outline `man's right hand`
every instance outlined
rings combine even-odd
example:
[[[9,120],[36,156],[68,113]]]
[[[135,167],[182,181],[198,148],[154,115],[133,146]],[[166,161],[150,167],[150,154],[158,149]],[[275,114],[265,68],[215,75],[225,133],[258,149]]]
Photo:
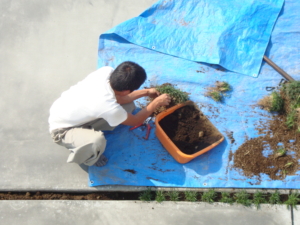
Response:
[[[171,100],[170,96],[167,94],[162,94],[154,99],[151,103],[136,114],[134,115],[130,113],[128,113],[128,117],[127,118],[122,124],[124,125],[135,126],[140,124],[144,122],[144,120],[148,117],[154,112],[157,107],[162,106],[166,106],[170,104]]]
[[[163,94],[159,96],[153,100],[153,103],[157,104],[155,105],[155,109],[156,108],[160,106],[165,106],[169,105],[171,101],[171,97],[167,94]]]

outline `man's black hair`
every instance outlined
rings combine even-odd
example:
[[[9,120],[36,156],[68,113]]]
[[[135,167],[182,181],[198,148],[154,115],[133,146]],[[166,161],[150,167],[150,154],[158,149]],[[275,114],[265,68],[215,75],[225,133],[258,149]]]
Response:
[[[117,67],[113,72],[111,75],[110,80],[111,87],[115,90],[118,91],[130,90],[131,92],[138,89],[145,81],[147,77],[145,70],[139,65],[136,63],[130,61],[126,61],[117,66]]]

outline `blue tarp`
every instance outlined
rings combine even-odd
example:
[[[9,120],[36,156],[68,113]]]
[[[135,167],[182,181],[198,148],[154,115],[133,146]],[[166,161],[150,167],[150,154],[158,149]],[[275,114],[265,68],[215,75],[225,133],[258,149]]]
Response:
[[[201,0],[197,1],[160,1],[138,17],[123,23],[100,36],[99,47],[98,67],[107,65],[115,67],[122,62],[128,60],[136,62],[145,68],[148,78],[142,88],[162,84],[167,82],[176,84],[178,88],[190,93],[190,99],[196,103],[203,112],[225,137],[225,141],[217,147],[186,164],[178,164],[161,144],[155,135],[155,128],[153,121],[149,140],[142,140],[146,130],[138,129],[129,132],[129,127],[121,125],[111,132],[104,132],[108,142],[105,154],[109,161],[105,167],[89,167],[89,186],[110,185],[185,187],[284,188],[298,188],[299,172],[292,176],[287,176],[285,180],[272,180],[266,175],[262,174],[261,182],[256,177],[250,178],[243,176],[242,171],[233,168],[233,159],[228,158],[230,151],[234,152],[249,138],[254,138],[260,136],[255,128],[264,121],[270,119],[270,114],[255,106],[258,100],[268,94],[266,87],[277,87],[283,77],[263,62],[261,67],[262,55],[266,55],[279,65],[297,81],[300,76],[300,17],[299,13],[300,5],[299,0],[286,0],[281,10],[282,1],[242,1],[232,0],[224,2],[215,0],[211,1]],[[235,37],[226,38],[221,34],[225,30],[228,34],[228,27],[223,28],[220,24],[214,24],[214,29],[218,35],[214,43],[220,43],[225,40],[230,40],[230,43],[214,46],[211,58],[208,49],[212,45],[202,44],[213,35],[207,36],[202,40],[200,34],[205,33],[204,26],[210,31],[210,23],[218,20],[210,17],[227,18],[233,32],[235,31],[234,20],[238,23],[245,18],[249,18],[247,24],[238,25],[238,30],[246,28],[243,38],[239,37],[234,43]],[[232,85],[233,90],[223,103],[218,103],[205,96],[208,87],[212,86],[217,81],[226,81]],[[201,21],[201,33],[185,35],[190,29],[197,32],[197,24],[183,28],[178,24],[179,18],[185,18],[183,24],[194,21]],[[168,32],[172,33],[172,39],[160,36],[164,29],[164,22]],[[233,131],[235,142],[231,143],[226,134]],[[137,106],[146,104],[146,99],[136,101]],[[260,73],[257,78],[241,74],[256,75],[261,65]],[[280,14],[272,31],[273,26],[280,10]],[[158,28],[152,25],[157,20]],[[259,15],[264,19],[253,18]],[[248,36],[251,40],[243,42]],[[197,7],[202,13],[197,14]],[[227,17],[234,15],[235,19]],[[218,26],[222,31],[217,31]],[[177,25],[173,23],[177,19]],[[216,60],[220,56],[220,61]]]
[[[282,7],[284,0],[245,0],[241,1],[233,0],[226,1],[216,0],[187,0],[183,1],[161,0],[154,5],[139,16],[125,22],[113,28],[107,32],[116,34],[130,42],[153,50],[186,59],[198,62],[202,62],[220,65],[229,70],[257,77],[259,71],[263,56],[267,47],[274,24]]]

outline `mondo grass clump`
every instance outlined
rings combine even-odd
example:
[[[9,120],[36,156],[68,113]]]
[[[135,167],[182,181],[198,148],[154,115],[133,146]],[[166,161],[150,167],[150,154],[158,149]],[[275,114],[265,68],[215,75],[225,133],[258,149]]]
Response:
[[[153,196],[152,192],[150,188],[147,188],[147,190],[140,193],[139,199],[142,201],[143,201],[147,202],[152,201]]]
[[[230,193],[226,192],[222,192],[221,195],[221,197],[220,202],[225,203],[232,204],[234,203],[234,199],[232,198]]]
[[[179,201],[180,198],[179,195],[180,194],[179,191],[173,190],[172,191],[168,191],[166,194],[166,196],[168,196],[171,201]]]
[[[259,191],[258,190],[255,194],[254,192],[253,199],[253,203],[257,208],[258,210],[260,206],[260,204],[267,203],[266,194],[263,193]]]
[[[260,106],[265,110],[269,111],[270,112],[279,112],[279,113],[283,111],[284,105],[284,101],[279,92],[273,91],[270,95],[266,96],[259,101],[258,104]]]
[[[207,191],[209,192],[204,192],[201,197],[201,200],[204,202],[212,203],[214,202],[216,197],[217,197],[217,193],[212,189],[212,190]]]
[[[167,83],[159,86],[156,86],[155,89],[161,94],[168,94],[171,98],[172,101],[174,105],[185,102],[189,99],[188,94],[188,93],[182,91],[177,88],[176,88],[171,84]]]
[[[291,207],[295,207],[293,208],[297,209],[297,205],[300,200],[299,196],[300,194],[297,192],[293,192],[295,193],[291,193],[288,197],[288,199],[283,203],[286,204],[287,208],[289,209]]]
[[[234,198],[236,203],[241,204],[245,206],[251,206],[252,202],[252,200],[250,198],[250,194],[248,193],[244,190],[239,192],[238,192],[234,194]]]
[[[156,194],[155,200],[160,203],[161,202],[165,201],[166,200],[165,195],[166,194],[162,191],[157,191]]]
[[[262,107],[262,109],[266,110],[270,112],[276,112],[284,116],[286,121],[285,123],[288,129],[294,129],[300,133],[300,81],[291,81],[286,83],[285,83],[280,87],[278,91],[273,91],[270,95],[266,96],[259,100],[258,105]]]

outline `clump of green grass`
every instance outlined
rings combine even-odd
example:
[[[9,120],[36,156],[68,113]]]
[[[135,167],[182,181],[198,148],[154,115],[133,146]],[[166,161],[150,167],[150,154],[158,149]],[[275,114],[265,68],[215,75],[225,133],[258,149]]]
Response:
[[[258,104],[259,105],[264,109],[270,112],[277,112],[282,113],[284,110],[284,101],[279,92],[273,91],[270,95],[266,96],[259,101]]]
[[[283,110],[284,105],[284,101],[280,94],[278,92],[274,91],[271,94],[271,104],[270,111],[273,112],[282,112]]]
[[[226,192],[223,192],[222,191],[221,196],[220,202],[232,204],[234,203],[234,199],[231,197],[230,193]]]
[[[217,87],[220,92],[224,92],[231,91],[232,89],[230,85],[229,84],[229,83],[222,81],[224,82],[221,82],[217,81],[216,84]]]
[[[291,129],[295,126],[297,118],[297,116],[296,111],[292,109],[287,115],[286,120],[286,124],[289,129]]]
[[[245,206],[249,206],[253,203],[252,202],[249,198],[250,198],[250,194],[249,194],[244,190],[239,192],[238,192],[234,194],[234,197],[236,201],[236,203],[241,204]]]
[[[165,193],[162,191],[157,191],[156,194],[155,200],[160,203],[160,202],[165,201]]]
[[[209,87],[207,93],[206,91],[206,96],[207,96],[211,97],[214,101],[218,102],[222,102],[223,101],[225,96],[226,96],[225,92],[231,91],[232,89],[229,83],[225,82],[216,81],[215,86],[213,87]]]
[[[288,200],[283,203],[286,204],[288,209],[291,207],[295,207],[293,208],[297,209],[297,204],[300,200],[299,195],[299,193],[295,192],[293,193],[288,196]]]
[[[216,197],[217,197],[217,193],[212,189],[207,192],[204,192],[201,197],[201,200],[204,202],[212,203],[214,202]]]
[[[286,82],[283,86],[283,89],[287,97],[292,101],[297,101],[297,102],[299,101],[300,91],[300,81],[292,81],[287,83]]]
[[[177,104],[185,102],[188,100],[188,95],[187,93],[180,90],[176,88],[172,85],[170,84],[162,84],[164,85],[157,86],[155,87],[157,91],[161,94],[166,94],[170,95],[171,98],[175,105],[176,104]]]
[[[293,164],[293,162],[289,162],[287,163],[286,163],[284,167],[286,168],[290,168]]]
[[[281,157],[285,155],[286,155],[286,151],[284,147],[279,147],[276,152],[275,154],[275,158]]]
[[[259,191],[258,190],[255,194],[254,192],[253,198],[253,202],[254,204],[257,208],[257,210],[260,206],[260,204],[268,202],[267,201],[265,197],[267,196],[265,194]]]
[[[167,192],[167,196],[169,196],[170,200],[173,201],[178,201],[179,199],[179,192],[175,190],[174,190]]]
[[[275,192],[270,195],[269,199],[269,203],[273,205],[276,204],[281,204],[280,195],[280,193],[276,190]]]
[[[210,91],[212,92],[208,92],[207,95],[211,97],[211,98],[217,102],[221,102],[223,99],[223,97],[221,93],[217,91]]]
[[[184,192],[185,196],[185,200],[188,201],[193,202],[197,201],[197,197],[198,193],[194,191],[186,191]]]
[[[142,201],[147,201],[147,202],[152,200],[152,193],[150,188],[148,188],[148,189],[140,194],[139,199]]]

